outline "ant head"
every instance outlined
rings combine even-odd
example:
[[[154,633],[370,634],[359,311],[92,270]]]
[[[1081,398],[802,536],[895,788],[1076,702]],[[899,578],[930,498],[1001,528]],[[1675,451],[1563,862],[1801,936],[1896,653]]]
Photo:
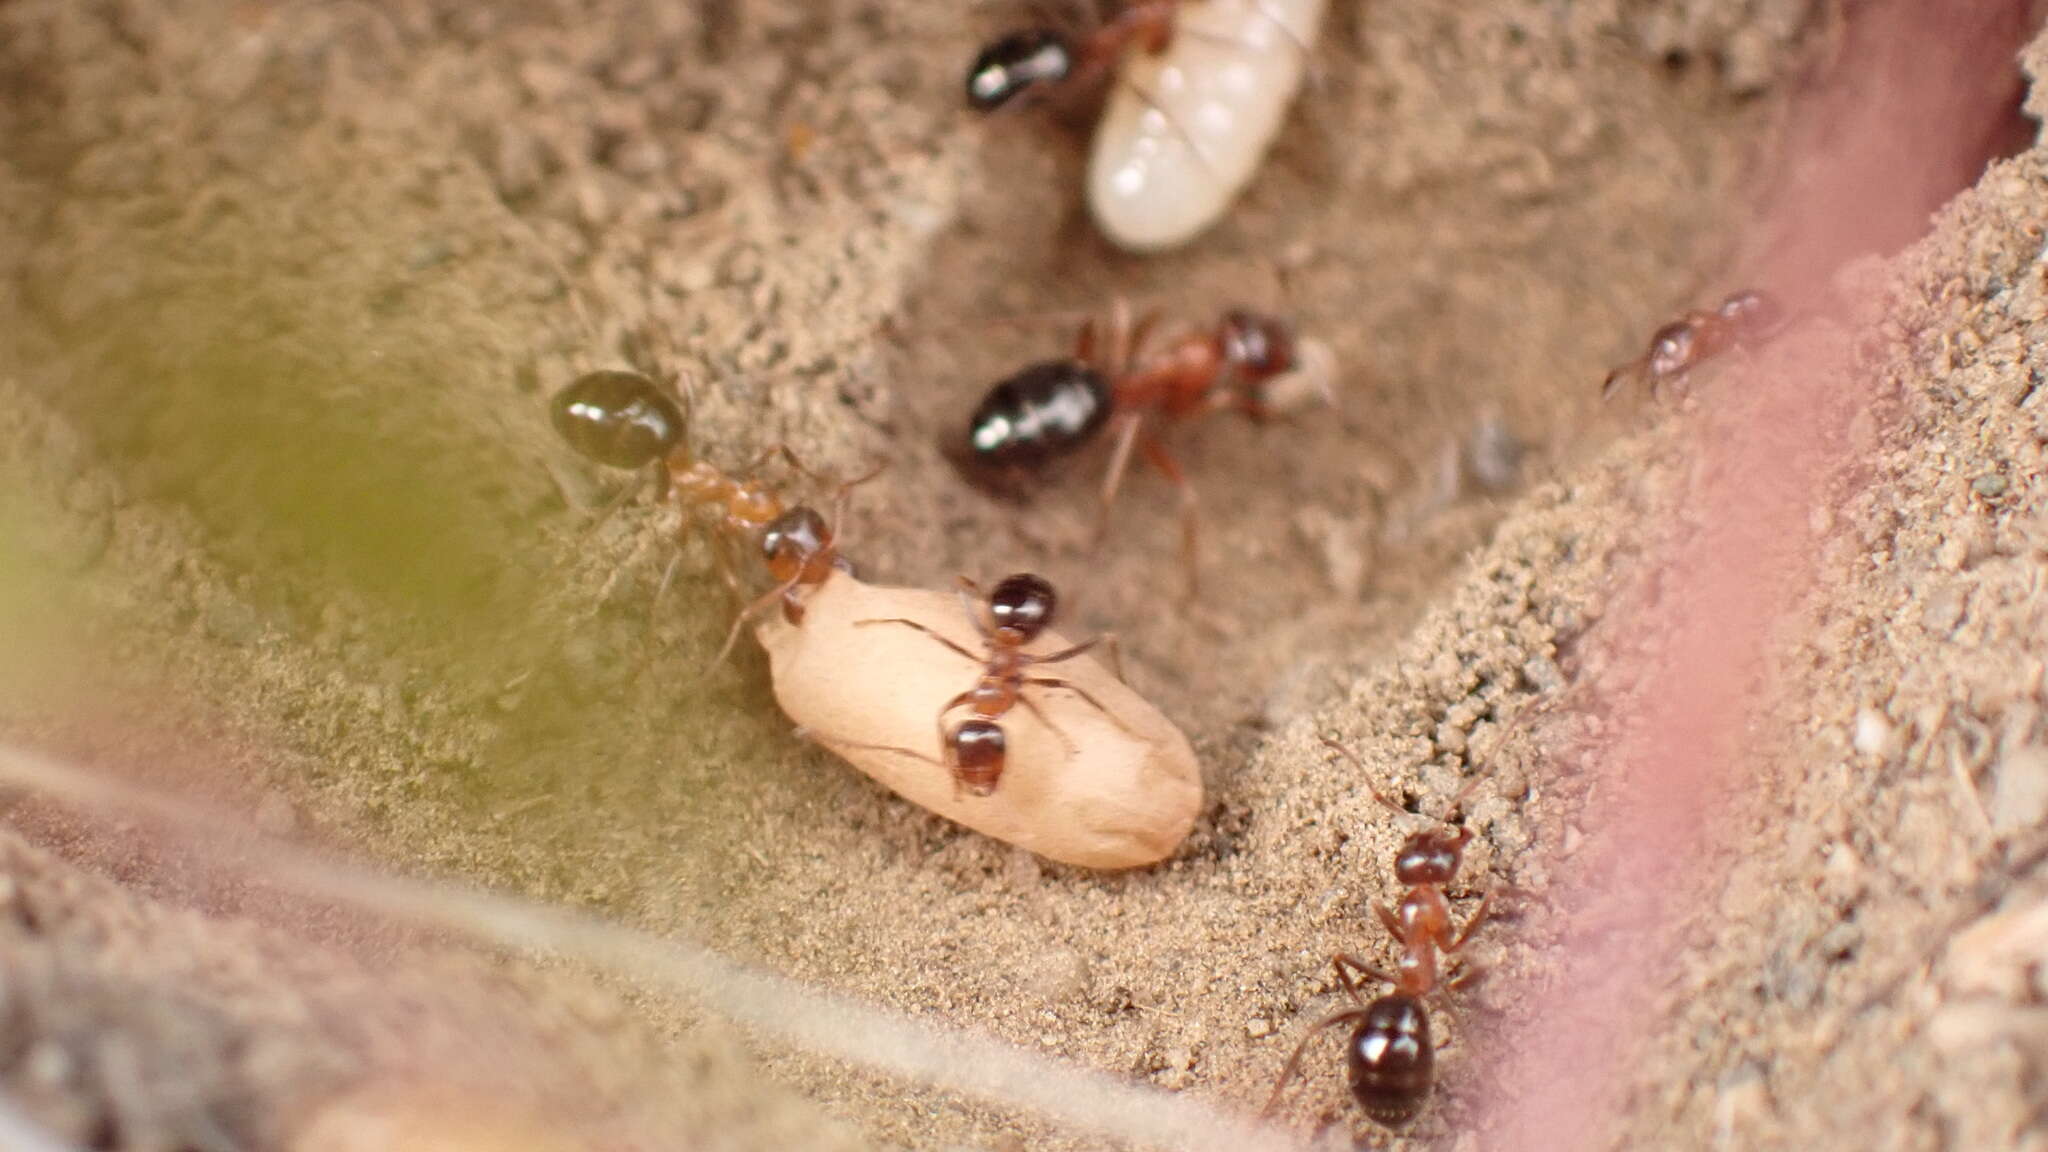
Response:
[[[1397,880],[1405,886],[1448,884],[1453,879],[1461,864],[1463,848],[1470,838],[1470,830],[1461,826],[1454,829],[1438,828],[1416,833],[1408,838],[1396,856],[1394,867]]]
[[[831,536],[830,529],[822,515],[809,506],[798,505],[778,516],[765,527],[761,539],[761,552],[774,578],[779,581],[794,579],[810,560],[829,547]]]
[[[1653,334],[1650,353],[1647,359],[1647,371],[1654,378],[1661,379],[1668,378],[1686,370],[1693,363],[1698,332],[1695,324],[1689,320],[1680,320],[1665,325]]]
[[[1234,309],[1223,317],[1221,332],[1226,359],[1248,378],[1256,381],[1290,371],[1296,366],[1295,343],[1291,329],[1279,319]]]
[[[990,112],[1027,93],[1057,84],[1072,72],[1075,54],[1066,39],[1058,33],[1043,28],[1009,34],[987,45],[976,57],[966,77],[965,90],[969,107],[980,112]]]
[[[1008,576],[998,583],[989,595],[988,606],[992,626],[998,635],[1013,639],[1016,644],[1029,643],[1051,624],[1057,605],[1057,594],[1049,582],[1033,574],[1024,573]]]
[[[580,455],[614,468],[635,469],[666,457],[681,443],[685,422],[682,411],[651,379],[634,371],[602,370],[583,375],[559,391],[551,402],[551,416],[555,429]]]
[[[1006,737],[1001,727],[993,721],[977,717],[964,720],[951,731],[949,739],[953,763],[952,771],[957,785],[974,796],[989,796],[996,790],[1005,765]]]

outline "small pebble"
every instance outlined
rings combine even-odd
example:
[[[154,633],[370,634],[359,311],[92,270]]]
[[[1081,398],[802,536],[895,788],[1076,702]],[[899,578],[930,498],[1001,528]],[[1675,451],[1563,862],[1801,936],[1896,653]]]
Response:
[[[1246,1033],[1250,1039],[1262,1039],[1272,1034],[1274,1030],[1271,1022],[1264,1018],[1251,1018],[1246,1025]]]
[[[1993,767],[1988,812],[1994,831],[2002,834],[2039,826],[2048,819],[2048,747],[2033,745],[2017,749],[2001,758]]]
[[[1980,497],[1987,499],[1995,499],[2004,494],[2008,487],[2008,481],[2003,475],[1995,473],[1986,473],[1975,478],[1971,485],[1973,492]]]
[[[1856,715],[1852,740],[1855,749],[1860,755],[1877,756],[1884,754],[1888,747],[1894,727],[1884,715],[1871,708],[1862,708]]]

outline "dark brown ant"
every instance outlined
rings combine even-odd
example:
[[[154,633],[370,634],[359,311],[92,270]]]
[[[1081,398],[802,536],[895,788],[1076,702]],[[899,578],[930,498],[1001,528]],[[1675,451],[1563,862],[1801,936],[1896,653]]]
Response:
[[[631,470],[652,469],[658,500],[672,495],[686,514],[702,509],[715,512],[709,535],[720,571],[729,587],[740,590],[732,550],[755,546],[775,586],[741,610],[708,669],[722,662],[749,621],[779,602],[789,623],[802,623],[805,596],[835,570],[852,572],[851,564],[838,552],[840,539],[829,524],[843,521],[848,491],[872,478],[875,472],[836,486],[832,522],[807,505],[787,505],[780,495],[754,479],[731,475],[696,457],[687,442],[687,413],[649,377],[636,371],[603,370],[586,373],[557,392],[550,405],[554,428],[579,454],[608,467]],[[763,453],[755,468],[777,453],[796,470],[817,480],[784,445]],[[677,561],[671,560],[656,594],[657,602],[671,580]],[[621,500],[631,496],[638,485],[622,491]]]
[[[1097,539],[1107,533],[1109,514],[1135,448],[1178,489],[1180,499],[1184,556],[1191,593],[1197,584],[1197,517],[1194,490],[1163,442],[1159,425],[1217,411],[1235,411],[1258,423],[1271,416],[1262,386],[1297,367],[1294,336],[1284,321],[1243,310],[1230,310],[1209,330],[1190,333],[1149,354],[1145,344],[1159,316],[1149,312],[1133,326],[1120,300],[1106,338],[1099,338],[1092,319],[1081,328],[1073,358],[1032,363],[994,386],[973,413],[960,457],[977,477],[1011,476],[1077,450],[1108,423],[1117,427],[1112,458],[1102,485]]]
[[[1117,665],[1115,636],[1105,634],[1050,654],[1036,655],[1023,651],[1053,624],[1058,596],[1050,583],[1037,575],[1021,572],[1001,579],[978,606],[974,598],[983,597],[979,586],[964,576],[960,578],[962,602],[987,648],[979,656],[920,622],[902,617],[859,620],[855,626],[900,625],[916,629],[983,668],[977,683],[945,703],[936,715],[943,760],[960,791],[984,797],[996,791],[1006,764],[1007,738],[997,721],[1019,703],[1057,734],[1059,729],[1024,691],[1028,687],[1066,689],[1114,720],[1114,714],[1086,690],[1062,678],[1030,675],[1033,666],[1064,662],[1102,645],[1108,646]],[[949,728],[947,714],[965,705],[971,714]],[[895,751],[929,760],[929,756],[901,747],[862,745]]]
[[[1342,952],[1330,962],[1342,987],[1356,1005],[1315,1023],[1289,1056],[1262,1113],[1270,1115],[1297,1069],[1308,1044],[1327,1026],[1355,1024],[1346,1047],[1349,1082],[1354,1099],[1372,1120],[1393,1129],[1411,1122],[1427,1101],[1433,1082],[1435,1048],[1423,999],[1439,987],[1456,988],[1472,979],[1469,973],[1441,982],[1438,957],[1457,954],[1488,915],[1492,896],[1485,897],[1461,930],[1453,931],[1451,906],[1445,888],[1453,881],[1472,833],[1466,826],[1447,824],[1408,836],[1394,862],[1395,877],[1406,890],[1395,908],[1374,904],[1375,915],[1400,945],[1401,955],[1394,974]],[[1367,1003],[1361,995],[1353,973],[1395,989]],[[1364,766],[1344,747],[1324,738],[1323,743],[1364,773]],[[1374,788],[1373,795],[1383,806],[1405,814],[1407,809]],[[1475,777],[1452,801],[1454,813],[1478,781]]]
[[[1728,295],[1713,311],[1692,310],[1655,331],[1645,354],[1611,371],[1603,383],[1602,399],[1610,398],[1627,379],[1646,379],[1654,397],[1663,386],[1679,384],[1693,368],[1734,348],[1753,345],[1766,340],[1782,327],[1785,314],[1775,298],[1761,291],[1747,290]]]

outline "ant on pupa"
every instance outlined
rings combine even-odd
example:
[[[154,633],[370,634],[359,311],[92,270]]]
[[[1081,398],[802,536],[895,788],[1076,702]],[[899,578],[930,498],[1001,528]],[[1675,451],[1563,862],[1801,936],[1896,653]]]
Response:
[[[1456,932],[1446,887],[1454,880],[1472,833],[1468,826],[1448,821],[1408,836],[1395,858],[1394,875],[1405,891],[1396,907],[1374,904],[1375,915],[1400,946],[1400,958],[1392,974],[1344,952],[1330,961],[1339,983],[1355,1005],[1316,1022],[1290,1054],[1261,1114],[1270,1115],[1299,1066],[1308,1044],[1328,1026],[1354,1024],[1345,1052],[1351,1094],[1368,1117],[1387,1128],[1400,1128],[1413,1120],[1427,1101],[1434,1079],[1435,1049],[1424,999],[1438,988],[1456,989],[1474,978],[1470,972],[1442,980],[1438,956],[1455,957],[1489,914],[1491,893]],[[1394,990],[1367,1003],[1352,973],[1391,986]],[[1363,776],[1367,769],[1348,749],[1325,737],[1321,743],[1346,758]],[[1450,806],[1454,815],[1481,778],[1476,776],[1456,793]],[[1373,797],[1388,809],[1408,815],[1407,809],[1374,787]]]
[[[779,602],[792,625],[802,623],[804,595],[836,571],[853,571],[838,549],[842,538],[830,525],[843,522],[849,490],[879,475],[879,469],[835,487],[830,521],[810,506],[790,503],[748,474],[729,474],[695,455],[687,442],[688,413],[648,376],[636,371],[607,369],[585,373],[558,391],[551,401],[552,425],[573,450],[599,464],[624,470],[651,470],[658,500],[673,496],[686,518],[700,509],[716,513],[709,535],[720,575],[737,594],[741,587],[733,550],[754,546],[776,586],[741,609],[707,672],[724,661],[747,623]],[[784,445],[763,452],[754,468],[777,454],[803,475],[819,481]],[[669,585],[681,555],[671,559],[656,592],[657,602]],[[622,491],[606,513],[638,491],[638,483]]]
[[[1088,87],[1120,64],[1121,79],[1101,118],[1091,155],[1087,198],[1090,210],[1109,239],[1130,251],[1160,251],[1186,242],[1215,222],[1254,173],[1304,75],[1327,0],[1141,0],[1127,4],[1092,32],[1078,36],[1044,26],[1013,32],[988,44],[972,62],[965,84],[968,105],[979,112],[1061,98]]]
[[[1014,706],[1021,704],[1054,733],[1060,730],[1025,692],[1026,688],[1057,688],[1073,693],[1114,722],[1117,716],[1090,693],[1066,679],[1028,674],[1033,667],[1071,660],[1101,645],[1109,650],[1118,679],[1122,678],[1120,654],[1115,635],[1106,633],[1050,654],[1030,654],[1024,649],[1052,626],[1058,603],[1057,592],[1046,579],[1026,572],[1004,577],[984,596],[979,586],[965,576],[960,578],[960,600],[986,647],[978,656],[922,622],[901,616],[858,620],[854,626],[899,625],[919,631],[983,668],[975,684],[943,704],[937,715],[940,747],[958,790],[983,798],[995,793],[1006,765],[1008,741],[998,721]],[[922,753],[901,747],[847,744],[901,753],[928,760]],[[946,715],[965,705],[969,716],[948,727]]]
[[[1236,412],[1257,423],[1299,400],[1278,386],[1300,374],[1325,401],[1329,401],[1327,352],[1318,343],[1300,347],[1288,325],[1277,319],[1242,310],[1227,311],[1212,328],[1185,333],[1154,350],[1146,344],[1159,317],[1150,312],[1132,326],[1127,303],[1117,300],[1106,338],[1099,338],[1092,318],[1081,327],[1072,358],[1034,362],[994,385],[975,410],[957,454],[975,477],[1016,479],[1021,473],[1079,449],[1106,425],[1116,425],[1112,455],[1102,486],[1096,540],[1107,534],[1110,512],[1135,447],[1177,489],[1180,500],[1183,556],[1191,596],[1198,587],[1196,498],[1191,484],[1163,442],[1160,425],[1218,411]]]
[[[1732,349],[1751,346],[1767,340],[1783,327],[1784,312],[1775,297],[1755,289],[1732,293],[1711,311],[1691,310],[1655,331],[1644,354],[1610,372],[1603,382],[1602,399],[1610,398],[1626,380],[1646,379],[1654,397],[1663,386],[1679,384],[1695,367]]]

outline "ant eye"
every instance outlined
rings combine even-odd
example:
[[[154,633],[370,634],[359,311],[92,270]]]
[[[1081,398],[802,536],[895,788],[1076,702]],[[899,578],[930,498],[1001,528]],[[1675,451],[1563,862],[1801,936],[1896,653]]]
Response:
[[[551,404],[551,418],[558,433],[579,453],[599,463],[616,468],[638,468],[666,456],[682,436],[683,418],[679,409],[648,378],[637,373],[607,370],[583,375],[557,393]]]
[[[1073,61],[1070,49],[1056,33],[1043,30],[1032,30],[1006,36],[987,46],[976,58],[966,77],[966,95],[969,106],[978,111],[992,111],[1033,88],[1060,82],[1070,73]]]

